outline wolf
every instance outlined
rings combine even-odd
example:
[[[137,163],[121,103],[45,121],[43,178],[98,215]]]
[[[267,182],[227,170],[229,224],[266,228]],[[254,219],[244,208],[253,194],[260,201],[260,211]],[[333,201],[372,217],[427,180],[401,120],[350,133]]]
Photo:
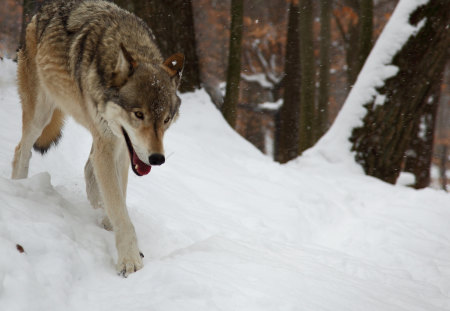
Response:
[[[184,63],[184,54],[177,53],[164,60],[155,42],[155,38],[148,26],[136,16],[108,1],[82,0],[53,0],[43,4],[26,28],[26,41],[18,55],[18,87],[22,108],[22,137],[15,150],[12,166],[12,179],[27,178],[32,147],[43,154],[60,139],[65,116],[71,116],[91,133],[93,140],[90,154],[84,168],[87,196],[94,208],[103,207],[106,215],[103,221],[105,228],[113,230],[118,254],[117,272],[125,277],[143,267],[142,254],[139,250],[135,230],[125,206],[129,166],[138,177],[148,174],[152,166],[164,164],[165,160],[163,142],[164,133],[177,117],[181,101],[177,94]]]

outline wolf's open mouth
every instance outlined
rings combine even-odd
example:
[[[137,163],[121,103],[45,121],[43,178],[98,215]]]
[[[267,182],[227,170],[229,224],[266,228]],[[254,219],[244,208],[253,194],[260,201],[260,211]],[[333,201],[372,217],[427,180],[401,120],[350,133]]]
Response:
[[[122,128],[122,131],[124,135],[127,146],[129,151],[131,163],[131,166],[134,173],[139,176],[147,175],[150,171],[151,170],[151,166],[147,164],[140,160],[133,148],[131,141],[126,131]]]

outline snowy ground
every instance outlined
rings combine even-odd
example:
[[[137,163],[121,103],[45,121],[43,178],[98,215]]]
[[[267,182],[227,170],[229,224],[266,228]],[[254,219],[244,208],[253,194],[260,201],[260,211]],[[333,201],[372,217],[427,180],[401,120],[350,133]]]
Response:
[[[113,235],[99,226],[101,213],[90,208],[84,191],[83,166],[89,152],[91,139],[86,131],[72,121],[67,122],[61,144],[43,157],[33,154],[29,179],[14,182],[9,179],[14,148],[20,137],[21,113],[14,82],[14,64],[8,61],[0,64],[0,140],[2,144],[0,151],[0,311],[25,310],[172,310],[176,311],[223,310],[313,310],[347,311],[352,310],[450,310],[450,194],[430,189],[418,191],[401,186],[392,186],[362,175],[360,171],[341,164],[331,164],[312,152],[288,165],[275,164],[229,128],[203,91],[184,95],[180,118],[166,136],[167,162],[142,179],[130,174],[128,207],[137,232],[140,247],[145,255],[143,269],[125,279],[116,275],[114,268],[116,257]],[[23,246],[25,253],[19,253],[15,244]]]

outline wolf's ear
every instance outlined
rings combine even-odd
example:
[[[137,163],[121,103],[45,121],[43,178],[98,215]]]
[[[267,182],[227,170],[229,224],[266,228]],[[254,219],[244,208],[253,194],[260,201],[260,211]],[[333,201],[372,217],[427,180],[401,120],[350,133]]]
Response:
[[[137,63],[131,55],[126,49],[121,42],[120,49],[118,55],[116,64],[113,75],[113,86],[120,87],[124,85],[129,77],[133,74],[136,67],[137,67]]]
[[[175,79],[177,85],[177,87],[181,79],[182,71],[184,67],[184,55],[181,53],[176,53],[171,56],[165,60],[162,66],[165,71],[169,74],[172,79]]]

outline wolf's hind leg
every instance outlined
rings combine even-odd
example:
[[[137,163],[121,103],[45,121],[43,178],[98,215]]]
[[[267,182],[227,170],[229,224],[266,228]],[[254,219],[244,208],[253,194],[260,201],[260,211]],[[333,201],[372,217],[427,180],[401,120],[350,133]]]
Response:
[[[31,157],[31,149],[36,141],[40,136],[46,125],[50,122],[55,106],[43,93],[40,92],[35,98],[31,98],[31,96],[22,96],[22,136],[20,141],[16,148],[12,165],[12,179],[20,179],[28,177],[29,162]]]

